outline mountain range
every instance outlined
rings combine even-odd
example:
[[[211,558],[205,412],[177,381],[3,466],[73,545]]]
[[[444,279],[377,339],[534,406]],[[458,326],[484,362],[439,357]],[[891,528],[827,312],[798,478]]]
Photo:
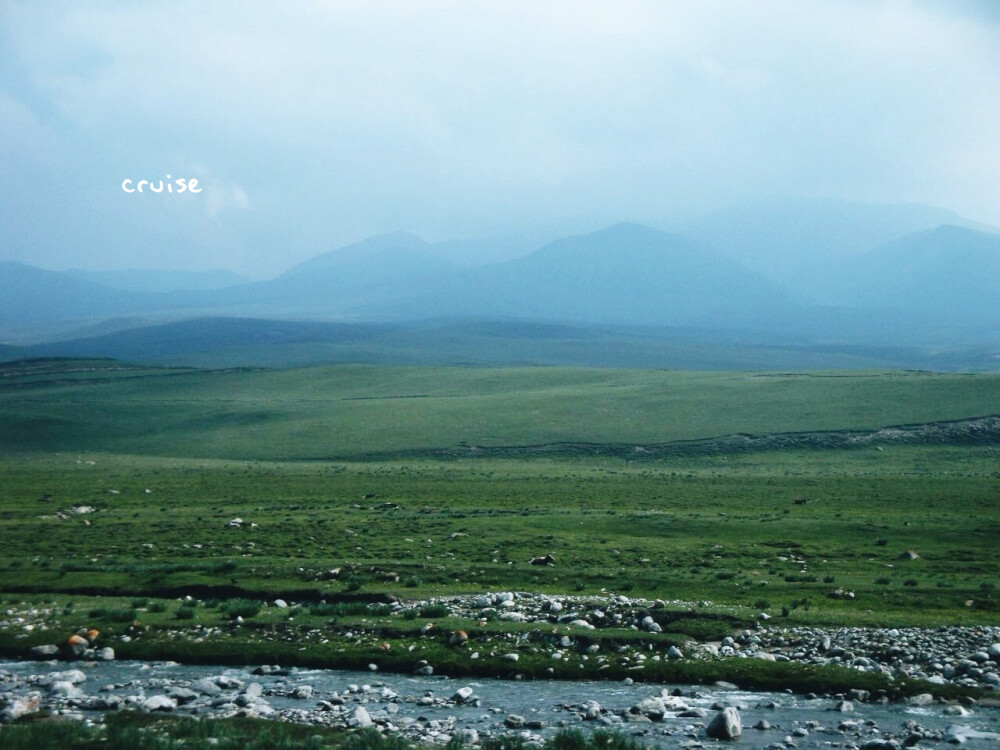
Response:
[[[744,205],[669,232],[629,222],[555,240],[521,257],[477,265],[449,260],[441,245],[404,233],[384,234],[318,255],[267,281],[251,282],[231,273],[49,271],[13,262],[0,263],[0,342],[32,345],[35,352],[102,354],[94,342],[135,337],[139,329],[175,321],[206,319],[235,318],[272,321],[261,341],[302,339],[303,329],[290,330],[273,321],[336,321],[342,324],[411,325],[420,321],[521,321],[581,327],[615,327],[729,332],[770,346],[799,345],[849,346],[864,345],[979,346],[1000,345],[1000,234],[939,209],[915,206],[887,207],[812,202],[795,206]],[[211,342],[194,335],[190,347],[210,347]],[[0,354],[8,359],[23,350],[16,347]]]

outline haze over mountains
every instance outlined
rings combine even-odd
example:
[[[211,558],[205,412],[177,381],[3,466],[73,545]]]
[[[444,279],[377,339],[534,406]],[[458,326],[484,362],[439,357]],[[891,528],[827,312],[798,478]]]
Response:
[[[668,232],[634,223],[620,223],[594,232],[557,239],[517,258],[478,264],[453,262],[456,243],[429,243],[410,233],[390,233],[318,255],[269,280],[251,283],[231,273],[48,271],[15,263],[0,263],[0,342],[30,346],[0,352],[0,356],[72,354],[167,358],[211,350],[214,330],[218,346],[253,349],[255,336],[260,346],[299,345],[309,341],[340,345],[339,357],[363,352],[354,345],[377,339],[386,345],[363,356],[391,358],[391,351],[408,349],[403,329],[433,348],[449,350],[452,362],[463,357],[447,340],[464,341],[483,356],[469,361],[497,361],[506,342],[511,360],[545,362],[556,356],[524,341],[552,338],[603,342],[600,364],[606,363],[615,343],[645,352],[638,360],[673,366],[671,357],[648,356],[657,346],[762,347],[774,353],[783,346],[843,353],[852,347],[882,347],[880,354],[861,363],[890,361],[884,347],[966,348],[962,366],[991,367],[990,347],[1000,345],[1000,234],[941,209],[921,206],[883,206],[827,201],[743,204]],[[504,323],[482,340],[495,346],[489,355],[463,325],[483,326],[490,320]],[[736,356],[733,349],[721,362],[743,367],[768,358],[766,354]],[[426,321],[438,321],[437,333],[427,338]]]

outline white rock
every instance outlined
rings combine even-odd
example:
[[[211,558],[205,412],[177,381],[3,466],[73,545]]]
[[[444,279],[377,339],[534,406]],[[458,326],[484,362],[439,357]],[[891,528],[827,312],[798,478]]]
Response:
[[[25,696],[9,701],[0,713],[0,723],[10,723],[28,714],[34,713],[40,711],[41,701],[41,695],[37,692],[33,692]]]
[[[740,736],[742,732],[742,725],[740,716],[736,708],[730,707],[726,707],[715,716],[706,728],[706,732],[708,736],[715,739],[730,740],[734,739]]]
[[[69,681],[57,681],[48,686],[49,692],[53,697],[69,699],[74,699],[84,697],[84,692]]]
[[[353,727],[365,728],[375,725],[367,709],[362,706],[358,706],[353,711],[349,720],[349,725]]]
[[[153,695],[146,699],[142,705],[143,709],[150,712],[157,711],[173,711],[177,706],[176,700],[165,695]]]

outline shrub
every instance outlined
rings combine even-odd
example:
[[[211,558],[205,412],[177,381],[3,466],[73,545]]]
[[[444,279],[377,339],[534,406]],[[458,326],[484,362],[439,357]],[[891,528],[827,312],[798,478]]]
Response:
[[[190,620],[194,618],[195,614],[195,610],[192,608],[187,606],[183,606],[178,609],[175,614],[177,620]]]
[[[419,616],[423,618],[436,618],[438,619],[448,617],[450,614],[450,610],[446,605],[440,604],[434,604],[430,605],[426,605],[419,610]]]
[[[111,622],[123,623],[135,620],[137,613],[135,609],[112,609],[103,607],[90,610],[88,616],[95,619],[99,619]]]
[[[261,607],[261,603],[253,600],[236,598],[227,600],[219,607],[223,612],[231,618],[241,617],[245,619],[255,617],[260,611]]]
[[[416,576],[410,576],[405,580],[404,585],[408,588],[417,588],[421,586],[422,582],[420,578]]]
[[[148,605],[148,612],[153,613],[162,613],[166,611],[166,606],[164,602],[158,601],[154,601]]]

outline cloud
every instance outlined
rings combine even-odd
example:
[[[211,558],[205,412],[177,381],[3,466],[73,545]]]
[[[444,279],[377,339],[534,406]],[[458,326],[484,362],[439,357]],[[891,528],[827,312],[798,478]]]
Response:
[[[174,173],[179,164],[201,164],[209,175],[226,175],[204,203],[211,219],[239,226],[250,215],[285,227],[285,252],[309,255],[335,242],[400,227],[442,237],[511,230],[545,220],[589,222],[624,217],[650,221],[760,194],[802,194],[937,203],[1000,224],[1000,158],[991,134],[1000,129],[1000,33],[988,3],[886,0],[619,2],[302,2],[289,8],[270,2],[222,2],[185,7],[156,0],[147,3],[55,4],[8,2],[0,8],[0,91],[21,113],[1,115],[16,122],[29,158],[41,158],[47,148],[79,155],[63,169],[79,179],[108,181],[124,172]],[[230,239],[251,246],[268,234],[258,226],[249,239],[234,227]],[[54,136],[54,148],[33,145],[45,130]],[[264,254],[251,248],[246,263]]]

